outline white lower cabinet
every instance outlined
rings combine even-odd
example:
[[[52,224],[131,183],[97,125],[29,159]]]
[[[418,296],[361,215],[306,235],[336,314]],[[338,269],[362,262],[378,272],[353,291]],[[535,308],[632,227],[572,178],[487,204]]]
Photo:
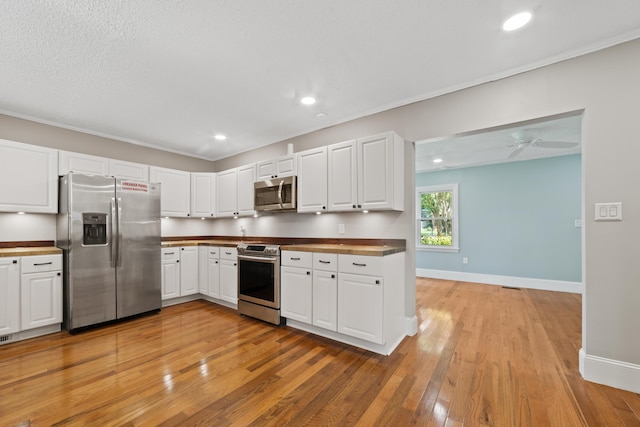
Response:
[[[220,248],[211,246],[203,246],[199,248],[199,276],[198,280],[200,293],[204,295],[216,298],[220,298],[220,262],[219,258],[220,252]]]
[[[199,292],[198,279],[198,246],[180,247],[180,295],[183,296],[195,294]]]
[[[21,280],[20,299],[21,321],[21,330],[31,329],[49,325],[62,323],[62,255],[43,255],[36,256],[24,257],[21,263]]]
[[[162,292],[162,299],[164,300],[179,297],[180,295],[180,280],[181,276],[180,271],[180,259],[179,248],[174,247],[162,249],[161,270]]]
[[[313,315],[313,325],[334,331],[337,330],[337,272],[313,270],[313,289],[312,293],[313,307],[312,311]]]
[[[312,273],[311,268],[305,268],[286,266],[281,266],[281,315],[286,318],[291,319],[310,324],[312,323]]]
[[[220,299],[227,302],[237,305],[238,294],[237,289],[237,252],[236,248],[231,248],[223,247],[220,252]]]
[[[380,344],[384,344],[383,329],[383,295],[382,278],[378,277],[364,276],[345,273],[340,273],[338,280],[338,332],[351,336]]]
[[[0,336],[18,332],[20,328],[20,258],[12,258],[0,258]]]
[[[281,311],[290,326],[383,354],[389,354],[401,341],[405,335],[404,294],[405,277],[404,270],[405,254],[400,252],[383,255],[362,255],[304,252],[283,250],[281,273]],[[312,259],[311,270],[307,266],[310,255]]]

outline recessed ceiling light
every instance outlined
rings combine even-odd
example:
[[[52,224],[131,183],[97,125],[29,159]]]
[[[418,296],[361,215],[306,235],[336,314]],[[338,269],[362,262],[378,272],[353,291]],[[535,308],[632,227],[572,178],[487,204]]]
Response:
[[[434,158],[433,161],[433,163],[440,163],[444,160],[441,158]]]
[[[315,98],[310,96],[306,96],[306,97],[301,98],[300,102],[305,105],[311,105],[315,104],[316,100]]]
[[[502,28],[505,31],[513,31],[518,29],[524,26],[531,20],[532,16],[531,12],[521,12],[510,17],[503,23]]]
[[[215,133],[214,138],[219,141],[223,141],[227,139],[226,135],[222,134],[216,134]]]

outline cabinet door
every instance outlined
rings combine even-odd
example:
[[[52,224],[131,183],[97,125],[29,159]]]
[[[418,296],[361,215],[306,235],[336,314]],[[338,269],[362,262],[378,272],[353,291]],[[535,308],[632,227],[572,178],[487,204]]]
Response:
[[[208,277],[208,295],[214,298],[220,298],[220,260],[213,258],[209,258],[207,263]]]
[[[215,217],[216,186],[216,174],[212,173],[191,173],[191,216],[208,217]]]
[[[281,269],[281,315],[287,318],[310,324],[312,323],[312,277],[310,269],[284,266]]]
[[[58,151],[51,149],[0,139],[0,198],[0,211],[9,212],[58,213]]]
[[[255,164],[244,166],[238,168],[237,189],[238,189],[237,200],[237,215],[252,215],[255,213],[254,206],[254,193],[255,171]]]
[[[331,211],[350,211],[358,208],[357,186],[357,166],[356,141],[347,141],[347,142],[330,145],[328,148],[328,209]]]
[[[322,271],[314,270],[313,275],[313,290],[312,294],[313,306],[313,325],[334,331],[337,331],[337,273],[328,271]]]
[[[263,180],[267,180],[275,177],[276,173],[275,170],[275,163],[271,159],[267,161],[259,162],[256,165],[256,170],[257,176],[256,180],[260,181]]]
[[[393,206],[393,186],[394,180],[393,157],[393,137],[391,133],[386,133],[379,135],[359,139],[357,143],[358,167],[358,205],[365,209],[391,209]]]
[[[109,175],[123,179],[131,179],[145,182],[149,181],[149,166],[147,165],[119,160],[109,159]]]
[[[20,308],[20,286],[19,259],[15,258],[0,258],[0,335],[5,335],[19,331],[20,323],[19,306]]]
[[[178,259],[162,260],[162,272],[161,276],[162,284],[162,300],[174,298],[180,296],[180,265]]]
[[[383,302],[382,277],[363,276],[345,273],[340,273],[338,280],[338,332],[358,338],[379,344],[384,344],[383,333]]]
[[[298,212],[321,212],[326,211],[327,207],[327,147],[321,147],[321,148],[309,150],[298,153],[298,178],[297,182],[298,190]]]
[[[220,299],[237,305],[237,261],[233,260],[226,260],[220,259]]]
[[[86,174],[104,176],[109,176],[109,160],[106,158],[78,153],[63,151],[59,151],[59,174],[64,175],[72,172]]]
[[[182,247],[180,251],[180,295],[183,296],[198,293],[199,288],[198,283],[198,254],[196,246],[192,246],[188,247]]]
[[[200,246],[202,247],[198,247],[198,282],[199,292],[204,295],[209,295],[208,265],[208,247]]]
[[[61,272],[57,271],[48,271],[50,272],[23,274],[21,277],[21,329],[25,330],[60,323],[62,322],[62,281]]]
[[[237,208],[237,170],[235,169],[217,173],[216,198],[216,217],[225,217],[234,216]]]
[[[186,217],[190,216],[190,173],[184,171],[155,167],[150,167],[150,182],[161,182],[161,212],[163,216],[176,217]]]

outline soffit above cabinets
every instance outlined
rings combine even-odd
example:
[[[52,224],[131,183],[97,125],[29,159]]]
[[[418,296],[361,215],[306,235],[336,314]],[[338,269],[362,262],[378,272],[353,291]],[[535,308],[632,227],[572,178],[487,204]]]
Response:
[[[481,2],[356,0],[341,2],[243,1],[217,1],[161,2],[146,0],[132,2],[7,0],[2,2],[0,60],[0,112],[210,160],[215,160],[380,111],[521,72],[640,37],[640,2],[627,1],[536,0],[517,3],[491,0]],[[501,31],[502,20],[524,8],[532,10],[534,17],[526,27],[510,34]],[[300,105],[300,98],[311,94],[318,100],[312,105]],[[213,138],[218,132],[228,137],[224,142]]]

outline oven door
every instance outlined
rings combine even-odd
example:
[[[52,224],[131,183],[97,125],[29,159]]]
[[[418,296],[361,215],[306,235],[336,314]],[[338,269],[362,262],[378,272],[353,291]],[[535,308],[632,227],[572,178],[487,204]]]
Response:
[[[280,309],[280,257],[268,257],[244,255],[238,255],[238,299],[268,307]]]

